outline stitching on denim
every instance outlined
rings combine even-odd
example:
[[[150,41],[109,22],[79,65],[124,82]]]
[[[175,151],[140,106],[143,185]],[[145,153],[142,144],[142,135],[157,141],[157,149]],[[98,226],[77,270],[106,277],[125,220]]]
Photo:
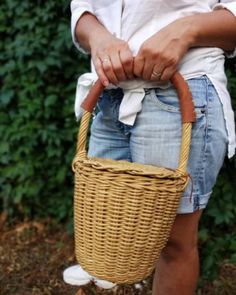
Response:
[[[205,119],[206,117],[206,123],[204,137],[204,142],[201,154],[202,156],[201,162],[199,158],[199,168],[197,168],[197,180],[198,178],[200,182],[202,187],[203,187],[204,183],[203,175],[205,174],[206,166],[206,162],[208,145],[210,138],[210,132],[209,127],[210,129],[209,120],[209,85],[207,77],[206,77],[205,81],[206,91],[206,99],[207,103],[206,110]],[[200,166],[201,164],[201,168],[200,170]]]
[[[162,102],[159,97],[155,89],[152,89],[154,90],[150,92],[151,97],[155,104],[161,109],[168,112],[176,113],[180,113],[180,108],[178,107],[172,106]],[[205,111],[206,107],[201,107],[195,106],[195,111],[198,119],[199,118],[205,113]],[[207,79],[201,78],[201,80],[205,80]]]
[[[156,94],[156,89],[152,89],[152,91],[150,91],[150,95],[152,98],[152,99],[157,106],[158,106],[163,110],[175,113],[180,113],[180,109],[178,107],[172,106],[169,105],[164,103],[161,101],[160,100],[157,93]]]

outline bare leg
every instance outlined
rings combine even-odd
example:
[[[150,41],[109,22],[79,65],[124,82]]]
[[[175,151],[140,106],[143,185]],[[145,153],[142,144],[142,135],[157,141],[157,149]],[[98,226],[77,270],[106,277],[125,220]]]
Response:
[[[160,258],[157,264],[153,285],[153,295],[193,295],[195,291],[197,284],[199,273],[199,262],[197,242],[198,226],[199,221],[202,211],[198,211],[190,214],[178,214],[173,226],[169,240],[166,246],[163,250]]]

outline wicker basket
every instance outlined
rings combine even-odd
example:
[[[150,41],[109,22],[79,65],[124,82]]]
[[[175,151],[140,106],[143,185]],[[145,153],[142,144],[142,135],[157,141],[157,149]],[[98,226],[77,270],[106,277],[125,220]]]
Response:
[[[91,114],[98,97],[101,93],[103,88],[99,80],[93,87],[82,106],[86,110],[82,118],[78,140],[77,151],[72,166],[75,173],[74,208],[75,240],[75,247],[76,257],[80,265],[91,274],[99,278],[118,283],[131,283],[139,281],[150,275],[154,268],[161,251],[165,245],[169,235],[171,227],[175,218],[180,198],[188,182],[187,164],[191,134],[191,126],[195,119],[194,109],[191,96],[187,84],[178,72],[170,79],[177,91],[180,99],[180,107],[182,115],[182,142],[178,169],[174,170],[166,168],[101,158],[88,158],[86,151],[87,136]]]

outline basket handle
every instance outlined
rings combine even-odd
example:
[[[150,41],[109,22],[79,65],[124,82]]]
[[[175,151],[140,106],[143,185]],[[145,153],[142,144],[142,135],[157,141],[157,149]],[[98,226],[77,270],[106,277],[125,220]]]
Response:
[[[192,97],[192,95],[190,91],[187,83],[179,72],[176,72],[170,80],[173,85],[177,91],[180,102],[180,108],[182,119],[182,137],[180,155],[178,169],[180,172],[185,173],[187,172],[187,165],[189,154],[191,136],[191,132],[192,124],[196,119]],[[80,126],[80,130],[78,136],[76,155],[73,161],[73,170],[75,170],[75,166],[77,159],[81,159],[81,157],[87,158],[86,147],[87,135],[88,131],[90,118],[98,99],[102,93],[104,89],[104,87],[98,79],[91,89],[89,93],[81,105],[81,106],[85,111],[82,118]]]
[[[190,123],[195,122],[195,116],[194,107],[191,94],[188,85],[181,75],[180,73],[176,72],[170,80],[171,82],[175,88],[178,94],[180,102],[180,106],[182,117],[182,122],[185,123]],[[86,111],[92,113],[96,105],[97,101],[104,89],[104,87],[100,80],[98,79],[91,89],[89,93],[81,105],[82,108]]]

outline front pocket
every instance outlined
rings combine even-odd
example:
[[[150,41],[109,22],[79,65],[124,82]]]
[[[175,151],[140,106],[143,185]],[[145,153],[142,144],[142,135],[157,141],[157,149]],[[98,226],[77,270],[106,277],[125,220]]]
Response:
[[[152,90],[150,94],[152,98],[155,103],[159,108],[168,112],[180,113],[180,109],[179,100],[177,93],[173,86],[170,87],[166,89],[156,88]],[[206,112],[207,106],[207,88],[208,90],[207,82],[205,78],[201,78],[199,79],[192,79],[188,81],[187,81],[191,92],[192,94],[196,114],[197,118],[204,116]]]

